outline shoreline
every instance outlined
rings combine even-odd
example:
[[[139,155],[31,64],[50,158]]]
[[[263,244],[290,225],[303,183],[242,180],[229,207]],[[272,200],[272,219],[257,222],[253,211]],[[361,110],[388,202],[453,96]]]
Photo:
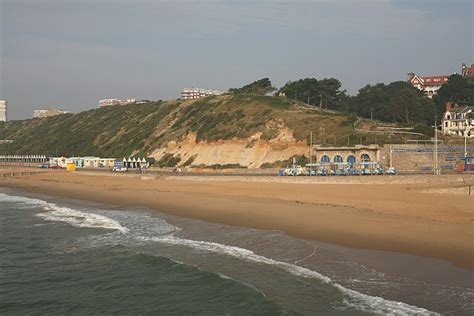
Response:
[[[362,249],[392,251],[447,260],[463,268],[474,270],[474,248],[471,244],[474,239],[474,196],[426,193],[421,190],[427,186],[422,178],[416,186],[408,187],[405,183],[381,184],[382,178],[377,179],[378,184],[353,184],[348,181],[341,183],[283,183],[264,178],[254,179],[246,177],[219,180],[203,177],[162,177],[109,174],[96,174],[89,172],[51,172],[43,174],[12,178],[1,178],[0,186],[18,188],[37,193],[124,206],[141,206],[173,215],[229,225],[269,230],[280,230],[291,236]],[[440,181],[443,187],[457,186],[452,176]],[[464,175],[463,181],[472,181],[474,177]]]

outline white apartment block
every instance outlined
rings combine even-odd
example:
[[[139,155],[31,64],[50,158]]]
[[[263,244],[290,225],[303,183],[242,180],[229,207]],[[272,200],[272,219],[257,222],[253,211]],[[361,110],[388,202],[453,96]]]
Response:
[[[0,100],[0,122],[6,122],[7,120],[7,101],[3,100]]]
[[[33,118],[42,118],[55,116],[57,115],[69,113],[70,112],[59,109],[55,109],[49,108],[47,109],[42,109],[34,110],[33,114]]]
[[[190,99],[197,99],[209,96],[221,95],[222,94],[226,92],[215,90],[204,89],[196,88],[185,88],[181,93],[181,98],[185,100]]]
[[[103,99],[99,100],[99,107],[111,106],[116,105],[123,105],[137,102],[135,98],[121,99],[110,98],[108,99]]]
[[[474,106],[462,106],[454,104],[454,106],[450,101],[446,105],[446,111],[443,115],[442,122],[442,131],[444,135],[460,136],[470,138],[474,138]]]

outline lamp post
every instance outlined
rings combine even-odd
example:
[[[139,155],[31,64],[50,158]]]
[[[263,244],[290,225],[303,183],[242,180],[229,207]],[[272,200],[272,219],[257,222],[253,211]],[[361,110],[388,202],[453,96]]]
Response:
[[[313,134],[311,130],[310,135],[310,151],[309,155],[310,169],[309,176],[312,176],[312,163],[313,147]]]
[[[438,175],[438,144],[437,125],[437,118],[435,117],[434,132],[434,175]]]
[[[471,130],[470,125],[470,121],[469,116],[472,112],[472,110],[469,110],[467,113],[465,123],[466,125],[464,133],[464,158],[467,158],[467,139],[468,129],[469,131]]]

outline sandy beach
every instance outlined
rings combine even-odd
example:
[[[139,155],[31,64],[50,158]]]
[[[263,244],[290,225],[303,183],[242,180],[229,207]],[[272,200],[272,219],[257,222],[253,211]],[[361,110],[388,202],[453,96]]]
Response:
[[[178,216],[237,226],[279,230],[296,237],[317,240],[341,245],[366,249],[394,251],[447,260],[459,266],[474,269],[474,193],[468,196],[468,184],[474,184],[474,175],[370,177],[313,178],[247,177],[207,177],[165,176],[101,173],[83,171],[70,173],[57,171],[39,174],[0,178],[0,186],[20,188],[32,192],[40,192],[55,196],[94,201],[117,205],[142,206]],[[9,172],[5,168],[0,172]]]

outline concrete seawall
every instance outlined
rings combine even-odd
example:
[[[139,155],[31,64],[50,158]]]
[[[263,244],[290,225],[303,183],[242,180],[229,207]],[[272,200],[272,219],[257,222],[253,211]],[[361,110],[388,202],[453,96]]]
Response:
[[[10,177],[28,176],[44,173],[46,172],[36,171],[22,171],[14,172],[10,171],[2,172],[0,170],[0,176],[1,178]]]

